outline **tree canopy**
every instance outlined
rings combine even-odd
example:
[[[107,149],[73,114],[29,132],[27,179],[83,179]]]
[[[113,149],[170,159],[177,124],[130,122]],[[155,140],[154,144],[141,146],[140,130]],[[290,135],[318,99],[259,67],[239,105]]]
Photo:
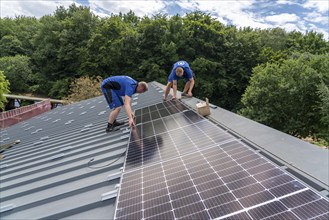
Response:
[[[328,55],[320,55],[302,54],[298,56],[287,60],[282,63],[267,63],[254,68],[250,83],[245,92],[242,99],[244,106],[240,111],[241,114],[262,123],[295,136],[306,137],[310,135],[325,138],[325,129],[328,135],[328,109],[326,108],[328,104],[328,87],[329,83],[328,72],[329,59]]]
[[[193,94],[199,98],[208,97],[212,103],[229,110],[242,113],[253,119],[290,133],[303,136],[309,133],[323,133],[320,128],[315,128],[314,121],[321,121],[321,125],[315,125],[323,128],[328,127],[325,122],[327,115],[328,60],[329,43],[321,33],[313,32],[302,33],[297,31],[288,32],[280,28],[266,29],[240,28],[223,24],[206,13],[195,11],[182,16],[178,15],[172,16],[158,14],[148,17],[138,17],[133,12],[105,17],[98,17],[91,12],[90,8],[73,4],[69,8],[60,7],[51,15],[44,16],[39,19],[31,17],[0,18],[0,69],[11,83],[11,93],[31,92],[40,95],[61,98],[68,97],[72,91],[70,87],[75,80],[84,77],[100,77],[105,78],[112,75],[129,75],[137,80],[166,82],[173,64],[179,60],[187,60],[196,76],[196,83]],[[292,118],[290,110],[297,115]],[[304,130],[298,127],[311,126]]]
[[[4,75],[3,71],[0,71],[0,110],[3,110],[5,106],[6,101],[6,97],[3,95],[9,93],[9,81],[7,80],[6,79]]]

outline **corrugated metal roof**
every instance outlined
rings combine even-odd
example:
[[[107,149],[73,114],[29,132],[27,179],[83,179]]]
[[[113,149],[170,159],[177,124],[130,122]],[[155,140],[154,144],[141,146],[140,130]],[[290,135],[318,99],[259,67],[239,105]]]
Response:
[[[2,145],[19,139],[20,143],[7,150],[2,154],[6,157],[1,161],[0,176],[1,191],[0,195],[2,212],[0,214],[2,219],[40,219],[44,218],[51,219],[67,218],[86,219],[112,219],[114,214],[115,198],[107,200],[106,193],[116,190],[115,186],[119,183],[120,169],[123,165],[129,134],[129,130],[125,125],[120,131],[113,133],[105,133],[109,111],[103,96],[73,104],[56,109],[1,131]],[[133,95],[132,104],[133,109],[143,107],[161,101],[163,91],[155,87],[150,83],[149,93]],[[127,119],[126,114],[123,108],[118,119]],[[108,167],[107,164],[116,161]],[[94,158],[89,164],[87,163]]]
[[[106,194],[115,190],[119,180],[120,169],[123,165],[129,133],[125,126],[118,132],[107,134],[105,130],[109,110],[107,110],[103,96],[55,109],[39,116],[1,131],[2,144],[9,143],[18,139],[22,142],[5,151],[5,158],[0,161],[1,207],[9,210],[0,213],[1,219],[26,219],[31,218],[46,219],[113,219],[115,209],[115,198],[109,199]],[[258,149],[275,158],[292,171],[297,170],[304,181],[319,184],[318,190],[324,189],[328,190],[328,163],[329,155],[327,151],[275,130],[220,108],[211,109],[211,114],[208,118],[231,132]],[[155,104],[161,101],[164,86],[156,82],[152,82],[148,93],[133,96],[132,105],[133,109],[139,108]],[[188,105],[193,108],[199,99],[182,99]],[[87,163],[93,158],[90,166],[103,167],[98,169],[91,169]],[[118,119],[125,119],[126,115],[123,109]],[[114,161],[110,166],[105,166]]]

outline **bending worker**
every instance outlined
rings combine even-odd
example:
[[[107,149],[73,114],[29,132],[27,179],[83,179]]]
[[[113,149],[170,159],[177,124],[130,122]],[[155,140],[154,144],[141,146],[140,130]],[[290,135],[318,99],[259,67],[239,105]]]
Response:
[[[110,109],[113,109],[109,115],[108,120],[108,124],[105,132],[109,132],[117,130],[116,127],[124,124],[124,122],[120,122],[116,120],[117,117],[124,104],[128,117],[130,127],[134,126],[134,118],[131,107],[131,98],[134,93],[145,93],[148,89],[148,84],[145,82],[138,82],[130,77],[128,76],[114,76],[107,78],[101,83],[101,88]],[[124,102],[122,97],[124,96]]]
[[[188,97],[192,97],[192,90],[195,82],[194,81],[192,70],[190,69],[189,64],[185,61],[182,60],[175,63],[171,72],[171,73],[168,78],[168,82],[165,91],[164,100],[166,100],[172,86],[173,90],[173,99],[176,99],[177,89],[177,83],[178,79],[183,77],[186,81],[182,95]]]

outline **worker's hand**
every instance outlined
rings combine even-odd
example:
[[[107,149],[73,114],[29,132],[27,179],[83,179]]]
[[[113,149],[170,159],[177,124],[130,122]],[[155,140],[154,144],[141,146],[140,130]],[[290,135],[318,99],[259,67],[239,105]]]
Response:
[[[133,118],[129,118],[129,125],[130,127],[134,127],[135,125],[134,119]]]

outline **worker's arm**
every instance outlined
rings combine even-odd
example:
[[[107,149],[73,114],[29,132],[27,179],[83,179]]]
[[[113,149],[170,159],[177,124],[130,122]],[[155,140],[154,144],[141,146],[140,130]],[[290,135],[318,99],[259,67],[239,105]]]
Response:
[[[195,82],[193,76],[190,80],[190,84],[188,92],[189,97],[190,96],[192,96],[192,90],[194,86]]]
[[[173,80],[173,99],[176,99],[177,89],[177,80]]]
[[[135,125],[132,112],[130,103],[131,101],[131,97],[130,97],[127,95],[125,95],[125,106],[126,112],[128,116],[128,120],[129,124],[130,127],[135,126]]]

